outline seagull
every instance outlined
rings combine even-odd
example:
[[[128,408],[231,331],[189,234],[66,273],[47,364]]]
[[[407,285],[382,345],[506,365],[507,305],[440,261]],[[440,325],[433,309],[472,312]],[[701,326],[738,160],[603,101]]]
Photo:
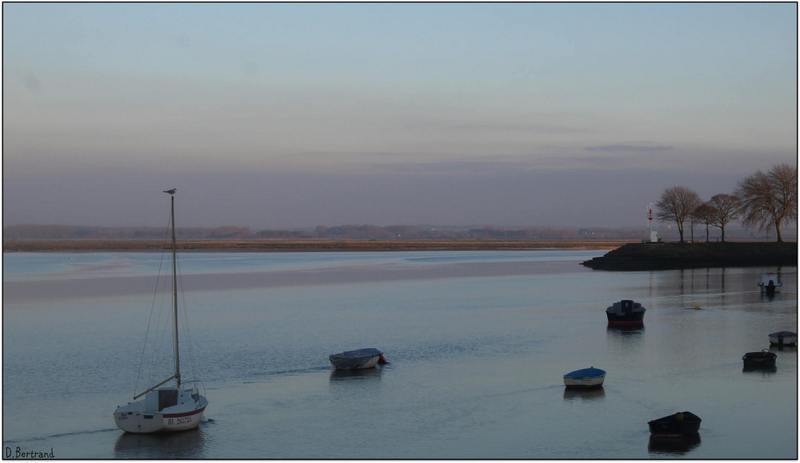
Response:
[[[176,188],[172,188],[174,189],[164,190],[163,192],[168,194],[173,195],[176,193]]]

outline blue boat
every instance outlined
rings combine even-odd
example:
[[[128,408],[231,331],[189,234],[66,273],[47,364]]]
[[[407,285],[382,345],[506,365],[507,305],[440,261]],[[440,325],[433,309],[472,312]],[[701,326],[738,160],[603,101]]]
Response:
[[[597,388],[602,387],[606,373],[604,370],[592,367],[588,368],[576,370],[566,374],[563,377],[564,383],[567,388]]]

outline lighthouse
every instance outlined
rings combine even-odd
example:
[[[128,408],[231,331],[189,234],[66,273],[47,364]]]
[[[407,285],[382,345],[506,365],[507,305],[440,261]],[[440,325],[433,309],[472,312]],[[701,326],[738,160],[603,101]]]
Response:
[[[658,243],[658,235],[657,231],[654,231],[652,226],[653,214],[652,209],[653,203],[648,204],[647,213],[648,224],[649,236],[649,242],[654,243]]]

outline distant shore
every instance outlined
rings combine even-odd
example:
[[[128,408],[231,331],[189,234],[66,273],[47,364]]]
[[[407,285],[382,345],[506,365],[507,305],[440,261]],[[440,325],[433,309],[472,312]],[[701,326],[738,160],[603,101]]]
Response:
[[[635,271],[640,270],[659,270],[691,268],[764,266],[797,266],[797,242],[778,243],[774,242],[712,242],[708,243],[629,243],[611,251],[605,255],[583,262],[584,266],[597,270]]]
[[[630,242],[629,240],[575,241],[563,240],[372,240],[180,240],[177,244],[179,251],[233,252],[237,251],[256,252],[317,252],[420,251],[458,251],[503,250],[572,249],[613,249]],[[169,243],[161,240],[10,240],[3,243],[3,252],[147,252],[160,251],[169,248]]]

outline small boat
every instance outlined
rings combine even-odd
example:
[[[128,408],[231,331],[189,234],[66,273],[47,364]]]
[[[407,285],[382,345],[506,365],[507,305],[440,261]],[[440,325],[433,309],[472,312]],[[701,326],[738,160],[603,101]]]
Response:
[[[701,422],[701,418],[691,412],[685,411],[654,420],[648,422],[650,433],[654,435],[669,436],[684,436],[697,434]]]
[[[381,365],[388,363],[381,351],[375,348],[364,348],[359,350],[347,351],[331,355],[330,354],[329,359],[334,368],[338,370],[352,370],[373,368],[380,364]]]
[[[782,287],[782,283],[779,279],[777,274],[772,273],[761,274],[761,278],[758,284],[762,292],[766,293],[768,295],[774,295],[777,289],[778,288]]]
[[[797,342],[797,334],[793,332],[787,331],[781,331],[769,334],[769,339],[771,344],[775,344],[780,346],[787,345],[795,345]]]
[[[775,369],[776,367],[775,363],[777,354],[763,350],[759,352],[748,352],[743,356],[744,370],[769,369]]]
[[[573,371],[564,375],[563,378],[564,383],[567,388],[584,389],[598,388],[602,387],[606,373],[604,370],[592,367]]]
[[[646,310],[641,304],[631,300],[621,300],[606,309],[609,326],[639,326],[643,325],[643,318]]]
[[[197,381],[185,381],[182,377],[180,367],[180,356],[178,320],[178,307],[176,263],[176,245],[174,215],[174,197],[176,190],[172,189],[163,192],[170,195],[171,203],[172,269],[172,291],[174,372],[166,379],[140,393],[133,396],[133,402],[118,406],[113,414],[116,425],[123,431],[142,434],[171,431],[181,431],[197,428],[209,403],[202,394]],[[173,385],[164,386],[172,380],[176,381]]]

